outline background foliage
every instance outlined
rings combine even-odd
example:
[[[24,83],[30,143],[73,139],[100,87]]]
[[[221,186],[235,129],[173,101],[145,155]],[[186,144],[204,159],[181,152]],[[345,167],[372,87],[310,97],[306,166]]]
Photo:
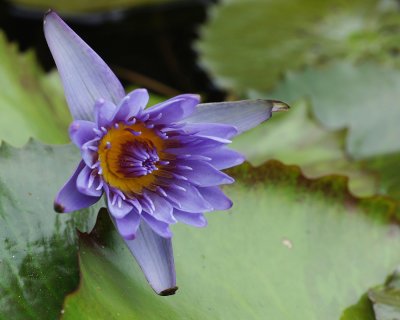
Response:
[[[238,183],[224,189],[236,204],[231,211],[208,214],[209,226],[202,230],[179,225],[174,228],[174,246],[179,289],[176,295],[165,298],[157,296],[150,289],[134,260],[111,225],[106,212],[102,209],[95,221],[99,207],[69,215],[57,215],[51,210],[54,194],[75,166],[76,150],[68,142],[67,129],[70,119],[58,77],[54,71],[42,38],[40,14],[53,2],[42,0],[13,0],[1,3],[0,41],[0,157],[0,319],[296,319],[387,320],[400,319],[398,268],[400,264],[400,170],[400,98],[400,4],[394,0],[343,1],[291,0],[161,1],[119,1],[112,4],[99,2],[57,2],[58,9],[67,15],[68,21],[110,64],[128,87],[146,85],[152,92],[152,103],[179,92],[194,91],[202,93],[204,100],[229,100],[247,98],[275,98],[292,104],[290,112],[278,115],[259,127],[237,138],[232,145],[248,157],[249,162],[231,171]]]

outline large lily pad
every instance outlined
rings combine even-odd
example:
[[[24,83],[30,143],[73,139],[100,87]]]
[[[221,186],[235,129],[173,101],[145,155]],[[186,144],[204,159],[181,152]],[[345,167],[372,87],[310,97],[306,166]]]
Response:
[[[344,311],[340,319],[341,320],[376,320],[371,301],[370,301],[367,293],[363,295],[357,303],[351,306]]]
[[[393,52],[399,48],[399,37],[398,30],[400,25],[395,1],[361,0],[352,1],[338,0],[325,1],[315,0],[254,0],[250,1],[232,0],[224,0],[211,9],[208,22],[202,30],[202,36],[197,46],[202,64],[222,87],[241,93],[249,89],[268,90],[286,70],[292,70],[303,66],[341,57],[353,60],[370,59],[385,63],[394,59]]]
[[[378,180],[378,188],[377,193],[389,195],[394,198],[400,200],[400,177],[398,168],[400,161],[400,152],[397,153],[380,157],[374,157],[365,161],[361,162],[362,167],[368,170],[376,176]]]
[[[0,303],[0,319],[11,319],[20,320],[35,319],[39,320],[50,319],[55,319],[59,316],[63,299],[66,294],[77,287],[79,279],[76,226],[87,232],[93,225],[96,214],[96,208],[72,214],[60,215],[53,212],[53,199],[57,190],[61,187],[76,165],[79,155],[73,146],[50,147],[31,141],[24,149],[16,149],[5,144],[0,147]]]
[[[308,69],[302,72],[288,75],[283,83],[276,88],[272,95],[288,101],[292,101],[304,96],[310,99],[315,116],[326,127],[330,129],[339,129],[348,128],[348,133],[346,141],[346,150],[353,158],[363,158],[400,151],[400,127],[397,122],[400,117],[400,72],[373,64],[356,65],[347,63],[336,63],[320,68]]]
[[[21,146],[25,144],[30,137],[34,137],[44,142],[51,143],[66,143],[68,140],[67,129],[71,119],[65,100],[58,75],[54,73],[46,74],[40,68],[32,50],[20,55],[16,45],[8,43],[4,34],[0,31],[0,124],[0,141],[3,140],[15,146]]]
[[[312,116],[309,103],[303,99],[291,103],[291,111],[285,114],[276,114],[266,123],[261,125],[256,128],[241,135],[234,140],[232,147],[244,154],[253,165],[258,166],[269,160],[275,159],[289,165],[299,165],[306,176],[310,178],[315,178],[330,174],[340,174],[348,177],[350,191],[358,196],[369,196],[382,192],[381,181],[377,180],[375,171],[363,168],[360,163],[351,160],[344,151],[345,131],[332,131],[325,128]]]
[[[368,288],[383,281],[387,273],[391,272],[400,261],[400,236],[397,202],[382,198],[357,199],[351,196],[347,191],[345,179],[338,177],[328,177],[317,180],[309,180],[303,177],[297,167],[285,167],[277,162],[270,162],[255,169],[246,164],[230,172],[238,179],[236,184],[225,189],[235,202],[233,209],[227,213],[215,213],[208,215],[209,225],[206,229],[200,230],[178,225],[175,229],[174,247],[176,256],[178,284],[180,288],[175,296],[164,298],[155,295],[148,286],[130,254],[113,229],[107,228],[107,223],[99,223],[92,234],[80,236],[80,263],[82,276],[80,289],[68,297],[64,306],[64,319],[184,319],[338,319],[344,309],[357,302],[359,298]]]
[[[376,315],[376,320],[400,320],[400,274],[398,269],[395,273],[388,278],[384,285],[371,289],[368,294],[370,299],[373,303],[373,307]]]

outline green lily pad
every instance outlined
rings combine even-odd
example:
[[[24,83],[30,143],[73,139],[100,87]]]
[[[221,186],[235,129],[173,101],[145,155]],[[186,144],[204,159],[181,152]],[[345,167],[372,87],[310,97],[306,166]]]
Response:
[[[363,0],[350,1],[338,0],[325,1],[315,0],[255,0],[251,1],[225,0],[214,6],[209,13],[209,20],[202,30],[202,35],[197,47],[200,53],[201,64],[206,68],[220,86],[238,93],[242,93],[249,89],[269,90],[286,71],[340,57],[352,60],[370,59],[389,64],[399,64],[398,58],[392,53],[399,49],[400,37],[398,32],[400,24],[395,1]]]
[[[0,149],[0,284],[0,319],[35,319],[40,320],[55,319],[59,316],[64,296],[76,288],[79,280],[76,227],[84,231],[92,229],[98,208],[94,208],[71,214],[60,215],[53,211],[53,200],[57,191],[64,183],[76,165],[79,155],[73,146],[50,147],[32,141],[22,149],[16,149],[3,143]]]
[[[398,168],[400,161],[400,153],[396,153],[394,154],[388,155],[380,157],[374,157],[361,162],[362,167],[370,172],[377,177],[378,181],[378,186],[377,193],[389,195],[394,198],[400,200],[400,177],[399,173]]]
[[[304,100],[299,100],[291,104],[290,112],[276,114],[266,123],[237,137],[233,142],[232,147],[245,155],[252,165],[258,166],[269,160],[275,159],[289,165],[299,165],[306,176],[310,178],[315,178],[330,174],[346,175],[349,179],[349,187],[351,192],[358,196],[370,196],[382,191],[374,171],[363,168],[359,163],[351,160],[344,152],[345,131],[328,131],[312,117],[309,103]]]
[[[270,162],[258,168],[245,165],[230,171],[238,182],[224,189],[234,202],[233,210],[226,212],[208,214],[209,226],[202,230],[179,225],[174,228],[174,246],[179,290],[175,296],[165,298],[154,295],[129,252],[114,230],[104,227],[104,223],[99,223],[93,233],[80,237],[80,263],[82,275],[80,289],[67,298],[64,305],[64,320],[79,319],[316,319],[339,319],[345,308],[357,302],[360,296],[372,286],[383,281],[386,275],[400,263],[400,236],[398,203],[389,199],[379,197],[364,199],[354,198],[347,192],[346,179],[334,176],[316,180],[307,180],[297,167],[286,167],[277,162]]]
[[[374,314],[371,301],[369,299],[368,294],[364,294],[356,304],[346,309],[340,319],[341,320],[376,320]]]
[[[389,277],[384,285],[375,288],[370,290],[368,295],[370,299],[373,303],[373,307],[375,312],[376,320],[400,320],[400,277],[398,269],[394,274]]]
[[[326,128],[334,130],[347,128],[346,150],[349,155],[357,159],[370,157],[400,151],[400,127],[398,123],[400,116],[400,75],[398,71],[372,64],[357,65],[346,63],[335,63],[320,68],[308,69],[302,72],[288,75],[284,81],[268,96],[277,97],[288,102],[296,100],[302,97],[306,97],[310,100],[315,116]]]
[[[244,154],[253,165],[258,166],[267,161],[273,159],[278,160],[288,165],[299,165],[305,175],[309,178],[315,178],[330,174],[337,174],[345,176],[349,179],[349,190],[357,196],[388,195],[400,201],[400,177],[398,173],[398,165],[400,161],[400,153],[376,156],[361,160],[354,160],[345,153],[344,148],[346,131],[334,131],[324,128],[312,115],[309,102],[303,100],[299,100],[291,104],[291,111],[285,114],[277,113],[266,123],[237,137],[233,142],[232,147]]]
[[[58,75],[54,73],[46,74],[40,68],[33,52],[29,51],[23,54],[19,53],[16,45],[8,43],[4,34],[0,30],[0,115],[0,141],[3,140],[15,146],[23,146],[31,136],[47,143],[64,143],[68,142],[68,138],[67,129],[71,119],[65,100]]]

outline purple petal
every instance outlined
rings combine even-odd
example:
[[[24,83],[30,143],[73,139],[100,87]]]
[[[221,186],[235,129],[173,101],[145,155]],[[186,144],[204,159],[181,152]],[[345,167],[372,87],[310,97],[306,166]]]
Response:
[[[173,209],[172,205],[166,200],[153,192],[147,192],[147,193],[155,207],[153,212],[152,213],[153,216],[158,220],[164,222],[168,224],[173,224],[177,222],[173,215],[172,216]]]
[[[89,121],[83,120],[76,120],[71,123],[71,124],[69,128],[69,135],[73,143],[80,148],[83,144],[90,140],[94,139],[96,136],[95,132],[92,130],[96,127],[95,123]]]
[[[231,141],[224,139],[216,137],[203,137],[190,136],[188,137],[183,137],[178,140],[181,140],[182,146],[177,147],[173,148],[168,148],[164,151],[170,153],[177,155],[194,154],[198,154],[202,155],[207,153],[215,149],[225,145]]]
[[[181,175],[186,177],[192,183],[198,186],[203,187],[214,186],[224,184],[229,184],[234,182],[234,179],[210,165],[209,163],[202,161],[180,161],[179,164],[192,169],[193,170],[183,170],[177,169],[177,172]]]
[[[96,150],[92,150],[97,148],[98,143],[98,139],[96,138],[94,139],[89,141],[83,144],[81,148],[81,154],[82,158],[88,167],[93,168],[98,159],[98,154]]]
[[[215,103],[199,104],[196,109],[185,121],[189,123],[221,123],[231,125],[237,128],[239,134],[252,128],[271,117],[272,112],[288,110],[288,106],[283,102],[271,100],[242,100],[244,101],[227,102]]]
[[[174,294],[177,290],[176,283],[175,269],[171,239],[162,237],[157,234],[148,226],[146,222],[142,220],[136,234],[136,238],[133,240],[125,240],[125,242],[134,256],[141,268],[150,284],[156,293],[163,296]]]
[[[116,110],[116,106],[111,102],[103,100],[105,99],[100,99],[95,102],[94,109],[95,122],[97,123],[98,127],[98,128],[105,127],[109,126],[113,118],[113,116]]]
[[[105,188],[107,196],[107,207],[111,215],[117,219],[121,219],[123,218],[134,209],[133,205],[122,198],[120,194],[115,193],[115,192],[105,185]]]
[[[98,190],[96,190],[99,185],[100,181],[100,179],[97,174],[93,175],[93,169],[90,169],[86,164],[79,174],[77,178],[77,183],[76,185],[78,190],[82,193],[89,196],[100,197],[102,194],[102,188]]]
[[[174,209],[174,215],[175,217],[179,222],[183,223],[197,227],[204,227],[207,225],[207,221],[205,218],[203,213],[192,213],[186,212],[176,209]]]
[[[171,123],[179,121],[187,117],[195,111],[196,105],[200,102],[200,98],[198,95],[190,94],[183,94],[170,99],[159,104],[153,106],[145,110],[145,114],[149,114],[150,118],[156,118],[161,112],[161,117],[158,119],[151,122],[155,124]]]
[[[187,182],[181,181],[175,181],[175,184],[179,187],[185,190],[177,189],[170,187],[166,187],[167,199],[171,202],[174,207],[183,211],[191,212],[195,213],[200,212],[207,212],[213,209],[211,205],[206,201],[196,187]]]
[[[205,154],[208,157],[212,159],[209,162],[211,165],[220,170],[221,170],[242,164],[245,160],[245,158],[243,155],[236,151],[224,147],[222,148],[218,148],[210,151]]]
[[[225,139],[230,139],[238,134],[236,127],[229,125],[217,123],[189,123],[180,130],[188,134],[195,134],[199,136],[210,136],[217,137]]]
[[[138,228],[141,220],[140,215],[136,210],[132,210],[131,212],[124,217],[119,219],[114,219],[117,229],[121,236],[126,240],[131,240],[135,239]]]
[[[198,190],[206,201],[212,206],[214,210],[226,210],[231,208],[233,203],[232,202],[221,190],[219,187],[208,187],[204,188],[198,188]]]
[[[113,121],[116,122],[125,121],[132,117],[139,115],[144,109],[148,102],[149,98],[148,93],[146,89],[135,89],[124,98],[118,107],[113,117]]]
[[[62,188],[57,195],[55,199],[54,206],[55,211],[62,213],[74,211],[89,207],[98,201],[101,198],[96,196],[96,197],[85,195],[78,191],[77,186],[77,178],[79,174],[85,166],[84,162],[81,161],[74,173]]]
[[[169,228],[169,224],[167,223],[162,222],[156,219],[151,215],[147,214],[146,212],[142,212],[142,216],[143,218],[151,228],[154,232],[155,232],[160,236],[164,238],[171,238],[172,234]]]
[[[71,29],[64,22],[55,12],[49,11],[46,15],[44,21],[44,30],[46,39],[56,64],[62,80],[67,101],[72,115],[74,119],[93,120],[93,107],[96,100],[101,99],[118,104],[125,94],[123,87],[115,75],[101,58]]]

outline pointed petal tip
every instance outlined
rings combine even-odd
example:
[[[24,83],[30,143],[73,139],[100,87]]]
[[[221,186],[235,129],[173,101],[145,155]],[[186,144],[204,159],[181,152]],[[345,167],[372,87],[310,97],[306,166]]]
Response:
[[[200,103],[201,99],[201,95],[197,94],[192,94],[188,95],[190,96],[194,99],[199,100]]]
[[[232,200],[228,198],[227,201],[226,209],[223,210],[228,210],[232,208],[233,206],[233,201]]]
[[[136,234],[136,239],[133,241],[125,241],[130,250],[144,273],[147,280],[157,295],[173,295],[176,291],[176,279],[174,262],[172,245],[172,241],[161,236],[152,229],[144,218]]]
[[[281,112],[288,111],[290,108],[290,106],[284,102],[277,100],[265,100],[269,103],[272,104],[272,112]]]
[[[46,24],[46,22],[48,19],[49,18],[60,18],[58,14],[53,9],[49,8],[45,13],[43,17],[43,24]]]
[[[65,95],[72,115],[74,119],[89,120],[93,120],[93,105],[97,99],[102,98],[117,105],[125,95],[125,91],[120,82],[112,71],[96,52],[95,52],[67,25],[55,11],[49,10],[44,17],[44,32],[46,40],[52,54],[63,83]]]
[[[175,287],[169,288],[158,293],[161,296],[167,296],[174,295],[178,289],[178,288],[176,285]]]
[[[54,211],[56,211],[58,213],[64,213],[65,211],[65,207],[59,203],[55,202],[54,203]]]
[[[46,9],[48,10],[44,13],[43,20],[44,21],[46,21],[46,17],[53,12],[53,10],[49,8],[50,9]]]
[[[44,14],[44,19],[45,21],[46,17],[54,12],[53,9],[49,8]]]

